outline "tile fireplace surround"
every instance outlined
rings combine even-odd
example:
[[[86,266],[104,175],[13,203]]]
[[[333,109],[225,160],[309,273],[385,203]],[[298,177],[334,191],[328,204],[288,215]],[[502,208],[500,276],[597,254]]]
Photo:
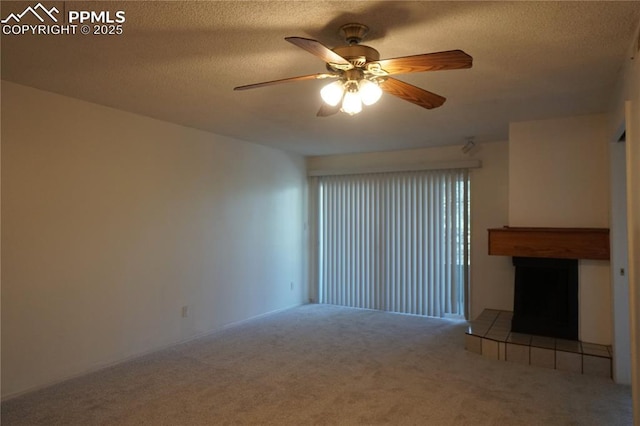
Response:
[[[465,347],[468,351],[477,353],[492,359],[585,374],[612,377],[612,348],[608,346],[569,340],[510,332],[511,326],[512,312],[489,309],[485,309],[476,320],[471,321],[465,336]]]

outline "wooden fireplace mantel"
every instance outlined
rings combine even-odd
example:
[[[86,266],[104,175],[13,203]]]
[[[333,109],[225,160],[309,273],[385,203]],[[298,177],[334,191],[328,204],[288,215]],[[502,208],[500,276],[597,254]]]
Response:
[[[609,229],[605,228],[540,228],[518,227],[489,228],[489,254],[518,257],[532,257],[574,259],[587,259],[606,260],[610,259]]]

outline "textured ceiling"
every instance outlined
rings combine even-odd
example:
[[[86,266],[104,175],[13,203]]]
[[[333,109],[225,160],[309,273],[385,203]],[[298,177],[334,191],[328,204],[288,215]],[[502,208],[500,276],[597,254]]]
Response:
[[[474,136],[478,142],[507,139],[509,122],[608,111],[613,86],[632,42],[640,17],[640,2],[218,2],[43,2],[63,10],[125,10],[126,18],[121,36],[80,35],[56,36],[2,35],[2,75],[3,79],[140,114],[307,155],[388,150],[463,143],[466,137]],[[377,104],[352,117],[341,113],[327,118],[316,118],[322,81],[304,81],[234,93],[234,86],[325,71],[324,62],[284,40],[287,35],[314,38],[331,47],[343,44],[337,28],[348,22],[362,22],[372,29],[364,43],[375,48],[386,58],[455,49],[462,49],[474,58],[473,69],[405,74],[397,78],[447,97],[445,105],[430,111],[386,94]],[[2,18],[36,2],[1,2]]]

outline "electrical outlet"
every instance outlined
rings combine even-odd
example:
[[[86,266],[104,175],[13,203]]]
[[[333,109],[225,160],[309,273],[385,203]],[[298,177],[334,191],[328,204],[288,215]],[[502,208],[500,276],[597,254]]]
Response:
[[[183,306],[181,310],[181,315],[183,318],[187,318],[188,316],[188,306]]]

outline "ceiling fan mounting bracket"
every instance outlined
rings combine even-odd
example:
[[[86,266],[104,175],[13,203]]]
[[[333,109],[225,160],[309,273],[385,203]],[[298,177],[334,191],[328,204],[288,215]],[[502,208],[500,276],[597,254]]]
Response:
[[[349,45],[358,44],[362,41],[369,31],[369,29],[367,25],[356,23],[349,23],[340,27],[340,30],[344,36],[346,41]]]

